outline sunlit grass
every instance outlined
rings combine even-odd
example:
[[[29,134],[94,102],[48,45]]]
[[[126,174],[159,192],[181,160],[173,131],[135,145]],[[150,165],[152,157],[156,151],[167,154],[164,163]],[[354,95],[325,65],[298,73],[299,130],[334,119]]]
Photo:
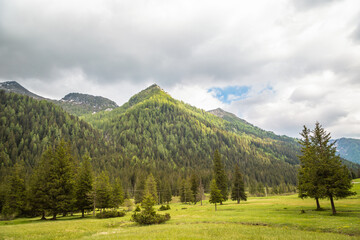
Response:
[[[316,202],[312,199],[299,199],[297,195],[283,196],[272,196],[264,198],[251,198],[246,202],[237,203],[229,200],[219,207],[215,213],[214,205],[204,201],[202,206],[177,203],[171,204],[171,210],[165,211],[171,213],[171,220],[165,224],[149,226],[140,226],[130,221],[131,212],[124,217],[111,219],[95,219],[88,215],[85,219],[81,219],[79,214],[72,217],[61,217],[56,221],[42,221],[37,218],[23,218],[10,221],[0,221],[0,239],[138,239],[274,239],[360,239],[360,179],[357,179],[354,189],[358,194],[347,199],[342,199],[335,202],[338,213],[335,217],[331,213],[330,202],[326,199],[319,201],[324,211],[314,211]]]

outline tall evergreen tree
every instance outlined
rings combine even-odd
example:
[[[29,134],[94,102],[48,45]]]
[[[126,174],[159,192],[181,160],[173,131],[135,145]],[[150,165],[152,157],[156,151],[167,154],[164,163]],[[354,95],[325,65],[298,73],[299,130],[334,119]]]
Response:
[[[54,221],[58,213],[62,213],[66,212],[70,210],[73,203],[73,195],[74,185],[73,176],[74,160],[71,151],[70,145],[63,140],[62,140],[57,144],[52,152],[52,156],[48,159],[49,163],[48,174],[48,178],[46,179],[48,182],[48,188],[49,202],[48,206],[53,216]]]
[[[183,179],[181,183],[180,190],[180,201],[183,203],[187,203],[192,201],[193,194],[192,193],[191,188],[191,184],[189,180],[187,179]]]
[[[222,195],[220,190],[217,186],[216,181],[214,178],[211,182],[210,189],[210,197],[209,202],[215,204],[215,211],[217,211],[217,203],[221,203],[223,200],[223,195]]]
[[[305,196],[321,198],[325,197],[330,199],[333,214],[337,214],[334,203],[334,198],[344,198],[357,193],[350,191],[351,187],[352,187],[351,180],[348,169],[341,164],[340,157],[336,153],[335,142],[330,143],[330,134],[325,131],[321,125],[317,122],[311,136],[308,129],[305,126],[302,135],[305,135],[305,139],[301,142],[303,146],[303,157],[300,159],[302,164],[299,173],[299,188],[301,191],[301,196]],[[315,185],[317,187],[312,187],[311,185]]]
[[[236,200],[239,205],[240,201],[241,200],[247,201],[247,197],[245,191],[244,183],[243,178],[238,165],[236,165],[234,175],[233,185],[232,190],[231,196],[232,200]]]
[[[202,200],[204,200],[205,195],[204,191],[205,192],[201,179],[200,178],[199,184],[197,196],[197,198],[201,203],[202,206]]]
[[[172,198],[172,193],[170,185],[168,182],[166,182],[164,188],[164,201],[169,204],[171,202]]]
[[[220,191],[222,195],[222,200],[220,203],[220,204],[228,199],[228,195],[227,178],[223,164],[221,160],[221,158],[220,154],[218,150],[215,150],[214,155],[213,164],[214,178],[216,182],[216,184]]]
[[[42,217],[41,219],[44,220],[46,219],[45,215],[45,211],[49,209],[49,196],[50,198],[49,191],[48,178],[50,165],[50,161],[47,161],[53,156],[53,150],[50,146],[42,155],[40,160],[38,164],[35,168],[30,180],[30,202],[33,212],[41,213]]]
[[[111,206],[114,208],[118,208],[124,201],[124,191],[121,182],[122,181],[118,178],[116,178],[113,184],[112,191]]]
[[[136,203],[141,203],[144,195],[145,187],[145,181],[146,181],[144,177],[140,177],[136,183],[135,190],[135,203],[138,204]]]
[[[5,203],[2,211],[5,216],[9,217],[12,215],[18,216],[23,214],[25,210],[26,200],[26,190],[24,178],[24,168],[18,163],[14,165],[11,173],[8,178],[7,183],[5,194],[6,194],[5,199]]]
[[[83,161],[81,165],[77,177],[76,175],[75,190],[75,205],[82,213],[82,217],[84,217],[84,213],[85,209],[91,209],[93,202],[92,192],[93,190],[93,175],[89,155],[85,155],[83,158]]]
[[[199,201],[197,197],[199,189],[198,190],[199,186],[199,178],[194,172],[191,176],[190,181],[191,185],[192,197],[192,202],[195,204]]]
[[[110,184],[109,179],[108,173],[107,173],[103,170],[97,178],[95,184],[95,204],[97,208],[103,209],[111,207],[111,195],[112,189]]]
[[[145,195],[150,194],[151,194],[153,198],[157,203],[158,201],[157,184],[153,175],[151,172],[146,180],[145,185],[145,191],[144,189]]]

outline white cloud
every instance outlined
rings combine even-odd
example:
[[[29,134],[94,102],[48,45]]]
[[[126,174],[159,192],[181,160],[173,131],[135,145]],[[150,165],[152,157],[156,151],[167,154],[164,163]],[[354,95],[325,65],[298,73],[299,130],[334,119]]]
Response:
[[[205,109],[220,107],[233,111],[250,122],[278,133],[296,136],[303,124],[312,125],[317,119],[334,131],[334,135],[360,137],[360,132],[356,124],[360,125],[358,92],[360,72],[359,14],[360,0],[273,0],[235,1],[205,0],[193,1],[123,0],[66,1],[43,0],[24,1],[18,0],[0,0],[0,78],[18,81],[34,92],[52,98],[60,98],[69,92],[81,92],[107,97],[121,104],[133,94],[156,82],[175,97]],[[247,99],[233,102],[229,105],[221,103],[208,89],[215,87],[224,88],[228,86],[248,86],[252,89],[247,95]]]

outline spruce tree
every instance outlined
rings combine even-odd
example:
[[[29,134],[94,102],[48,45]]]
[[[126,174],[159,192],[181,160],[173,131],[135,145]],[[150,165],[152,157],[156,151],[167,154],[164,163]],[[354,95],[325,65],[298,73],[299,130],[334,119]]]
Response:
[[[63,140],[61,140],[55,147],[55,148],[52,152],[52,156],[48,159],[49,163],[47,183],[48,187],[49,204],[48,205],[49,209],[53,216],[53,220],[55,220],[58,213],[62,213],[66,212],[70,210],[73,202],[73,192],[74,188],[73,173],[72,171],[74,167],[73,157],[71,151],[70,145]]]
[[[157,184],[153,175],[152,176],[151,172],[146,180],[145,184],[145,188],[144,192],[146,196],[148,194],[152,195],[153,199],[157,202],[158,202],[158,195],[157,188]]]
[[[83,161],[79,169],[79,171],[76,177],[75,188],[75,205],[82,213],[82,217],[84,217],[84,213],[85,209],[91,209],[93,202],[92,192],[93,188],[93,175],[90,161],[90,157],[86,154],[83,158]]]
[[[122,203],[123,205],[124,199],[124,191],[121,182],[122,181],[118,178],[116,178],[113,185],[112,190],[111,207],[116,208],[118,208]]]
[[[10,217],[11,215],[18,216],[23,214],[25,210],[26,200],[26,190],[24,178],[24,169],[20,164],[16,163],[13,168],[7,180],[7,185],[5,193],[5,202],[2,213],[7,217]]]
[[[172,193],[170,185],[167,181],[165,184],[164,191],[165,191],[164,194],[164,201],[169,204],[171,202],[172,198]]]
[[[191,176],[190,180],[191,186],[192,198],[192,202],[195,204],[199,201],[197,197],[199,189],[198,190],[199,186],[199,178],[194,172]]]
[[[217,203],[221,203],[223,200],[223,195],[222,195],[220,190],[217,186],[216,181],[214,178],[211,182],[210,189],[210,197],[209,202],[215,204],[215,211],[217,211]]]
[[[109,180],[108,172],[102,171],[100,175],[97,178],[95,184],[95,203],[97,208],[103,209],[111,207],[111,195],[112,189]]]
[[[236,200],[239,205],[240,201],[241,200],[247,201],[247,197],[245,191],[244,183],[243,178],[238,165],[236,165],[234,175],[233,186],[231,196],[232,200]]]
[[[340,157],[336,153],[335,142],[330,143],[330,133],[327,133],[317,121],[314,131],[310,132],[305,126],[302,135],[304,138],[301,142],[303,147],[302,151],[303,155],[300,157],[301,163],[301,167],[299,171],[299,192],[301,193],[300,197],[305,196],[316,198],[326,198],[330,199],[333,214],[337,214],[334,203],[334,198],[344,198],[357,193],[350,191],[351,187],[352,187],[351,180],[348,169],[341,164]]]
[[[140,177],[136,183],[135,192],[135,201],[136,205],[137,203],[141,203],[143,199],[145,188],[145,179],[144,177]]]
[[[220,204],[228,199],[228,195],[227,178],[223,164],[221,160],[221,158],[220,154],[218,150],[215,150],[214,155],[213,164],[214,178],[216,182],[216,184],[220,191],[222,195],[222,200],[220,203]]]

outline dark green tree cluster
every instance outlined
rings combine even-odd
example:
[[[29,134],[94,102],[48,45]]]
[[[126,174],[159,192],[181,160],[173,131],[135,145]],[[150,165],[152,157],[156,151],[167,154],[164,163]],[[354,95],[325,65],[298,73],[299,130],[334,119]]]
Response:
[[[355,192],[350,191],[352,185],[349,171],[345,166],[341,164],[340,158],[336,153],[335,142],[330,143],[330,133],[327,133],[321,125],[317,122],[315,125],[315,129],[312,131],[305,126],[301,134],[302,138],[300,142],[302,146],[301,150],[302,154],[299,158],[301,162],[298,178],[299,178],[299,183],[298,187],[299,191],[299,197],[304,198],[308,197],[315,198],[317,204],[317,208],[320,210],[319,199],[324,198],[330,199],[333,214],[336,214],[334,199],[343,198],[355,194]]]
[[[121,182],[116,178],[111,186],[108,175],[103,171],[96,179],[94,184],[93,170],[90,163],[91,159],[86,154],[79,165],[76,161],[69,143],[61,140],[52,147],[49,147],[42,155],[40,160],[30,176],[29,184],[25,183],[25,172],[23,167],[18,164],[14,165],[12,173],[7,178],[5,196],[1,211],[6,218],[10,218],[21,215],[42,215],[42,219],[45,219],[46,214],[51,214],[54,220],[59,213],[65,215],[70,212],[81,211],[84,218],[84,210],[89,210],[94,207],[101,208],[117,208],[124,202],[124,195]]]

